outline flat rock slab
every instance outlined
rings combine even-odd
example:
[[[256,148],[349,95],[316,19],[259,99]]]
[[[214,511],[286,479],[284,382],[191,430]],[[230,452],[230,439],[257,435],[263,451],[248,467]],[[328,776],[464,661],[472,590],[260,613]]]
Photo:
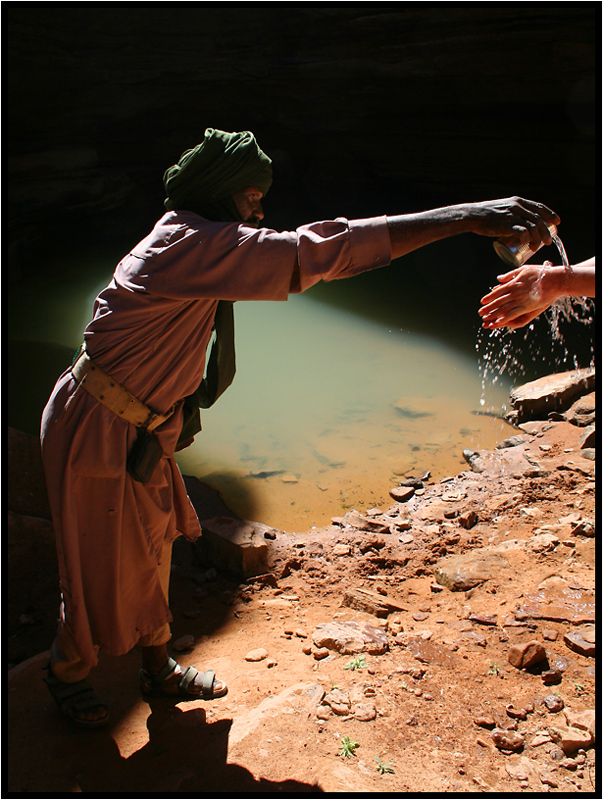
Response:
[[[367,624],[352,621],[348,622],[331,622],[319,624],[314,630],[312,636],[315,646],[348,655],[364,652],[375,655],[381,655],[388,651],[388,643],[386,633],[380,628],[371,626]]]
[[[349,608],[369,613],[379,618],[386,618],[391,613],[404,610],[402,606],[391,601],[382,595],[359,588],[355,588],[345,592],[342,605]]]
[[[567,647],[576,652],[588,657],[594,657],[596,646],[596,630],[594,624],[584,626],[567,632],[564,636],[564,641]]]
[[[571,622],[575,624],[586,623],[595,623],[595,601],[594,594],[585,589],[573,588],[563,579],[554,576],[542,582],[535,592],[527,595],[515,613],[515,617],[519,620],[528,618],[535,619],[543,619],[560,622]]]
[[[574,401],[581,396],[591,392],[595,389],[595,368],[586,368],[545,376],[513,389],[510,395],[510,403],[513,410],[507,418],[512,418],[514,422],[519,423],[533,419],[545,419],[552,410],[560,413],[569,409]]]
[[[450,557],[443,559],[436,564],[434,571],[434,576],[437,582],[452,591],[466,591],[498,575],[503,567],[508,566],[508,562],[501,554],[485,549],[479,549],[464,554]]]
[[[415,659],[422,663],[429,664],[433,664],[449,668],[455,668],[457,665],[457,660],[452,651],[443,645],[438,644],[422,638],[420,635],[409,638],[408,647]]]

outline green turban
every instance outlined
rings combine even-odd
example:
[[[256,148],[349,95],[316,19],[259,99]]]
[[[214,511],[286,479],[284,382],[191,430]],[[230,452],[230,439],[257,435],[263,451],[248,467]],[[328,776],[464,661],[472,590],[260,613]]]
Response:
[[[249,185],[266,194],[272,182],[271,160],[261,151],[251,131],[230,133],[207,127],[203,141],[194,148],[185,152],[177,163],[166,170],[163,180],[167,197],[164,203],[168,210],[180,209],[193,211],[213,221],[242,221],[232,198],[233,193]]]

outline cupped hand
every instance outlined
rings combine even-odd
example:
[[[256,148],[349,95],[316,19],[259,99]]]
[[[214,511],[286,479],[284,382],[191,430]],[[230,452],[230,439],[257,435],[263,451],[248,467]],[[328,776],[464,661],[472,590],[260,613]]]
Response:
[[[542,279],[552,266],[551,262],[546,262],[541,266],[530,265],[518,268],[498,276],[499,283],[486,295],[481,300],[481,308],[478,310],[485,328],[498,328],[503,327],[516,328],[524,326],[546,310],[556,297]]]

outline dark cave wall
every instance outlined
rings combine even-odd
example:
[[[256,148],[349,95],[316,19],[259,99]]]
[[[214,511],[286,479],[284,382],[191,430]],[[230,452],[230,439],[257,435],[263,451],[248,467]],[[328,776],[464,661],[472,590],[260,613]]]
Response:
[[[158,4],[112,5],[19,3],[5,11],[5,235],[11,276],[27,276],[39,268],[40,243],[84,248],[96,241],[133,243],[162,212],[162,172],[186,149],[198,142],[206,126],[253,130],[274,161],[276,180],[266,205],[270,224],[281,229],[322,217],[397,213],[434,205],[518,194],[547,203],[561,215],[573,254],[582,259],[592,254],[599,189],[598,77],[601,10],[598,3],[452,5],[413,3],[314,5]]]

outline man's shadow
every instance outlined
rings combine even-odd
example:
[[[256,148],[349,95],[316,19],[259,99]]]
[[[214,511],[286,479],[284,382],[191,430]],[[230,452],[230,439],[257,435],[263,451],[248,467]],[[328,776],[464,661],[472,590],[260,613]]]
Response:
[[[316,793],[323,793],[319,787],[291,779],[278,782],[255,777],[243,766],[227,763],[228,741],[232,720],[226,719],[207,724],[205,709],[197,708],[185,711],[163,699],[150,701],[151,713],[147,721],[149,742],[127,758],[122,757],[114,739],[109,733],[98,731],[95,736],[93,754],[89,751],[85,766],[77,775],[77,782],[82,793],[116,792],[123,797],[129,794],[154,793],[172,797],[175,792],[197,796],[214,796],[226,793],[230,796],[248,793],[285,793],[289,795]]]

